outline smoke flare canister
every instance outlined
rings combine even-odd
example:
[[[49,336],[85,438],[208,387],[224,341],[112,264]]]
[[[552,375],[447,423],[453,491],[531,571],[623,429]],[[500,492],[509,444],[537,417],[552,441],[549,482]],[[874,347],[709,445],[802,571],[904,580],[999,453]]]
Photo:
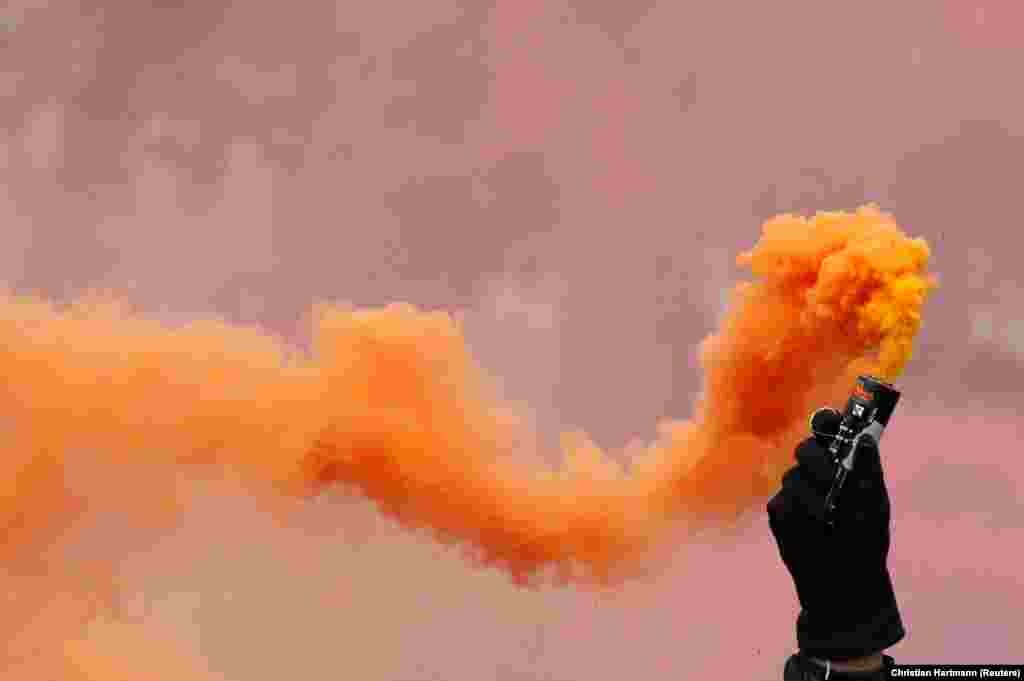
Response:
[[[860,406],[868,416],[868,422],[862,433],[872,435],[877,442],[881,437],[901,396],[900,392],[892,385],[872,376],[862,375],[857,379],[851,396],[844,411],[844,418],[854,413],[856,404]]]
[[[827,523],[833,524],[838,498],[848,475],[852,471],[859,441],[862,436],[869,435],[878,443],[902,394],[894,386],[872,376],[861,375],[857,380],[841,418],[839,429],[829,449],[837,464],[835,477],[825,501],[825,518]],[[815,422],[812,417],[812,429]]]

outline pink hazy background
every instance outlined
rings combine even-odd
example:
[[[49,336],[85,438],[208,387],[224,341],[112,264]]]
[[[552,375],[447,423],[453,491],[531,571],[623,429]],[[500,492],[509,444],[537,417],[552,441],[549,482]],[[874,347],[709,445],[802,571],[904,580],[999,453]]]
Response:
[[[499,378],[508,397],[529,403],[543,437],[580,425],[608,448],[649,436],[660,416],[689,416],[699,383],[696,344],[715,327],[725,294],[740,275],[732,258],[757,240],[761,221],[779,212],[848,208],[873,200],[931,245],[942,286],[929,304],[916,358],[900,381],[905,397],[883,447],[894,505],[893,573],[910,635],[893,652],[903,662],[1019,662],[1024,595],[1018,551],[1024,543],[1019,397],[1024,380],[1019,183],[1024,167],[1024,95],[1015,87],[1024,56],[1024,8],[1013,2],[794,3],[418,2],[272,4],[255,2],[13,2],[0,9],[0,284],[61,299],[96,286],[123,291],[147,313],[174,321],[211,316],[260,325],[300,341],[310,303],[325,298],[372,305],[401,300],[463,314],[474,354]],[[794,643],[795,596],[762,517],[732,535],[690,544],[658,576],[605,599],[571,590],[521,591],[499,573],[477,570],[425,539],[402,533],[362,501],[337,499],[309,508],[307,525],[284,530],[236,496],[209,495],[190,509],[178,531],[119,563],[120,621],[172,644],[226,679],[334,678],[368,680],[773,679]],[[98,642],[111,635],[109,622],[89,632]]]

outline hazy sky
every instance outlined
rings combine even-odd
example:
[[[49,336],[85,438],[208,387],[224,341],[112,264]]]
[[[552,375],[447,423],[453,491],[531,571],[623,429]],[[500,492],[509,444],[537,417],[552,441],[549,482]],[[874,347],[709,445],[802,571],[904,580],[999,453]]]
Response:
[[[8,0],[0,16],[0,283],[60,299],[94,286],[124,291],[150,315],[180,321],[211,315],[263,326],[302,342],[309,305],[322,298],[372,305],[401,300],[463,314],[474,353],[500,380],[508,397],[529,402],[544,434],[581,425],[609,448],[647,437],[661,416],[688,416],[700,382],[695,346],[715,326],[725,292],[740,275],[732,259],[757,240],[761,221],[779,212],[848,209],[872,200],[932,245],[941,287],[929,305],[917,355],[900,381],[905,396],[885,443],[895,515],[893,570],[910,635],[894,654],[907,661],[1019,661],[1024,586],[1014,548],[1024,539],[1019,402],[1024,376],[1024,327],[1020,188],[1024,170],[1024,5],[997,1],[813,3],[548,1],[484,2],[144,2]],[[230,679],[324,678],[413,680],[653,679],[772,678],[793,643],[794,594],[761,517],[740,534],[691,549],[658,579],[602,604],[570,592],[522,593],[495,574],[478,572],[424,540],[403,535],[361,503],[340,501],[310,510],[310,528],[281,530],[241,502],[214,497],[196,505],[179,533],[123,564],[125,586],[150,601],[138,619]]]

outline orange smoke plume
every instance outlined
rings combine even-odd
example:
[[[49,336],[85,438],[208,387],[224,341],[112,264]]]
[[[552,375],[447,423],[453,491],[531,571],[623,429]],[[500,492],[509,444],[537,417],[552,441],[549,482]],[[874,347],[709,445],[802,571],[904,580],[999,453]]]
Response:
[[[474,560],[506,569],[520,583],[550,578],[606,583],[623,578],[673,525],[724,525],[765,498],[777,484],[813,407],[844,400],[858,372],[894,379],[910,357],[926,296],[935,283],[925,271],[930,252],[924,240],[908,238],[891,217],[870,205],[853,213],[829,212],[807,219],[786,215],[767,221],[758,245],[738,258],[757,278],[737,286],[719,331],[703,343],[704,388],[693,419],[662,423],[657,441],[634,451],[606,453],[581,433],[563,438],[564,469],[555,472],[530,470],[516,462],[524,439],[514,410],[496,400],[486,375],[471,357],[457,323],[447,314],[422,312],[404,303],[366,311],[326,305],[317,310],[314,351],[307,357],[260,331],[207,321],[176,329],[133,315],[118,304],[87,299],[63,308],[25,296],[0,298],[0,419],[6,423],[0,472],[0,565],[11,571],[78,519],[99,509],[169,523],[183,499],[174,479],[183,472],[217,472],[272,498],[301,499],[335,486],[359,491],[410,528],[429,530],[441,541],[465,548]],[[70,492],[69,479],[111,466],[138,472],[139,485],[84,500]],[[608,400],[630,399],[606,388]]]

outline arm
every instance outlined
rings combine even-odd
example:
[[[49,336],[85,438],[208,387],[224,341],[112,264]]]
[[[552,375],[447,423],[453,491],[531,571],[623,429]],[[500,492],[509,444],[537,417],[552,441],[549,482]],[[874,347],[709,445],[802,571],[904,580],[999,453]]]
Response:
[[[890,678],[888,671],[894,664],[894,660],[888,655],[879,654],[846,662],[832,662],[809,657],[801,653],[797,653],[789,658],[784,669],[784,681],[882,681]]]
[[[869,656],[858,658],[843,662],[831,662],[831,668],[837,671],[844,672],[863,672],[878,671],[882,669],[883,665],[883,654],[880,652]]]

